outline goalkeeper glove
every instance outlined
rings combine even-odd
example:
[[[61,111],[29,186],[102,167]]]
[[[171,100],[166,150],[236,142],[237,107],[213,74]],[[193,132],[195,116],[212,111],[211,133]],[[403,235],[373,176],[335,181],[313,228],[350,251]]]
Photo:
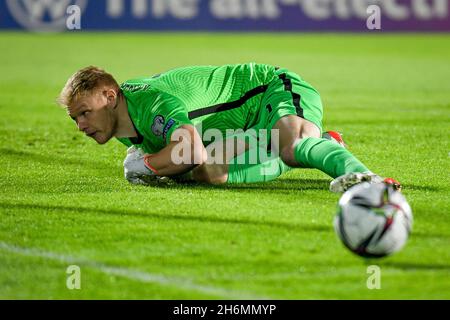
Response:
[[[133,184],[147,185],[149,181],[156,180],[157,178],[154,171],[152,170],[146,165],[145,160],[146,156],[141,149],[131,146],[127,151],[127,155],[123,163],[124,167],[124,175],[127,181]]]

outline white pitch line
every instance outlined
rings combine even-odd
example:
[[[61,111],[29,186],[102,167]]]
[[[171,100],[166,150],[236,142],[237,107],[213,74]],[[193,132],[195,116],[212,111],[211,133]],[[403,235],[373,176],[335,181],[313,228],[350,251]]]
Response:
[[[98,270],[106,274],[125,278],[144,283],[155,283],[160,285],[169,286],[181,289],[215,295],[227,299],[239,299],[260,300],[271,299],[266,297],[257,297],[250,293],[233,291],[218,287],[196,284],[189,279],[178,277],[170,277],[158,274],[154,274],[134,269],[106,265],[102,263],[80,257],[70,256],[48,251],[41,250],[37,248],[30,248],[22,247],[0,241],[0,250],[2,250],[24,256],[43,258],[69,264],[73,264],[87,267]]]

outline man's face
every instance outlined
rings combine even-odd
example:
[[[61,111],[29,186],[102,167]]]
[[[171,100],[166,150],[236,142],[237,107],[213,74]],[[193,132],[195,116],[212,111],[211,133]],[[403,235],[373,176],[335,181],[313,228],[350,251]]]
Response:
[[[114,112],[117,97],[113,89],[103,88],[77,98],[68,108],[68,114],[76,123],[79,130],[84,132],[87,136],[93,138],[98,144],[103,144],[110,140],[113,136],[116,128],[117,118]]]

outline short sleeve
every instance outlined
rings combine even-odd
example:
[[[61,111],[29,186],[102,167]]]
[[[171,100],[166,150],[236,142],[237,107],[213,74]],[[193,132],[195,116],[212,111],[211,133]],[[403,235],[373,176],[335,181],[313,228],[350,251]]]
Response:
[[[173,96],[163,92],[160,92],[156,97],[151,107],[146,110],[144,117],[149,125],[147,125],[144,134],[151,136],[151,140],[161,143],[165,146],[169,144],[172,133],[181,126],[186,125],[192,125],[192,123],[189,119],[187,110],[181,100]]]

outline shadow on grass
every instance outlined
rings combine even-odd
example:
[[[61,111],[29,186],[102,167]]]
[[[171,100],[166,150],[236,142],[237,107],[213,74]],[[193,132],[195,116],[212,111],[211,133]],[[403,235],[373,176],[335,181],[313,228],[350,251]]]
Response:
[[[408,184],[404,186],[403,185],[403,190],[406,191],[412,190],[413,191],[432,191],[434,192],[445,191],[445,188],[434,186],[426,186],[412,185]]]
[[[40,205],[41,204],[17,204],[1,202],[0,207],[2,209],[37,210],[42,210],[65,211],[82,214],[90,213],[125,217],[128,216],[144,218],[155,218],[164,220],[168,219],[191,222],[216,223],[220,223],[241,225],[258,226],[271,227],[299,231],[331,232],[332,228],[331,226],[299,224],[297,223],[293,224],[285,222],[275,221],[259,221],[248,219],[239,219],[223,217],[218,217],[175,214],[173,213],[164,214],[152,212],[145,212],[133,210],[91,208],[68,206]]]
[[[286,190],[321,190],[328,191],[330,181],[325,179],[280,179],[267,183],[248,184],[238,185],[226,185],[225,187],[229,189],[247,190],[260,189],[265,190],[263,189],[275,190],[279,189]]]
[[[60,164],[65,166],[69,165],[73,165],[88,168],[100,170],[104,171],[107,167],[107,163],[96,160],[97,161],[88,161],[84,159],[76,159],[54,155],[48,156],[27,151],[13,149],[7,148],[0,148],[0,153],[2,157],[17,158],[27,163],[32,162],[39,162],[39,163],[55,165]]]
[[[155,183],[151,185],[153,187],[184,190],[184,189],[195,190],[222,190],[239,191],[244,190],[267,191],[274,192],[315,190],[323,190],[328,192],[329,184],[329,180],[323,179],[281,179],[268,182],[247,184],[233,184],[215,185],[193,182],[186,182],[178,183],[174,181],[163,183]]]
[[[266,190],[275,192],[280,191],[282,192],[288,190],[294,191],[315,190],[328,190],[330,181],[326,179],[282,179],[261,183],[243,184],[211,185],[194,182],[185,182],[179,183],[172,180],[164,183],[154,183],[150,185],[153,187],[175,189],[180,189],[182,190],[187,188],[197,190],[209,190],[213,189],[220,190],[257,190],[262,191]],[[5,157],[15,158],[19,158],[27,162],[36,162],[53,165],[58,164],[70,165],[103,171],[107,168],[107,163],[99,161],[91,161],[83,159],[74,159],[55,155],[49,156],[26,151],[8,148],[0,148],[0,154]]]
[[[450,235],[447,234],[437,233],[422,232],[416,231],[413,230],[411,237],[425,239],[437,239],[448,240],[448,243],[450,243]]]
[[[255,190],[253,189],[265,190],[328,190],[330,181],[326,179],[282,179],[282,178],[270,182],[247,184],[219,185],[215,186],[193,182],[187,182],[179,183],[172,181],[168,183],[159,183],[151,186],[162,188],[180,188],[187,187],[195,189],[218,189],[241,190]],[[24,159],[23,161],[37,162],[54,165],[58,163],[66,165],[72,165],[104,171],[108,164],[100,161],[88,161],[84,159],[76,159],[58,156],[54,155],[48,156],[27,151],[8,148],[0,148],[0,154],[4,157],[8,157]],[[424,186],[407,184],[403,186],[405,191],[430,191],[434,192],[445,191],[445,188],[434,186]]]
[[[446,271],[450,272],[450,264],[429,264],[423,263],[401,262],[386,262],[384,263],[380,263],[378,264],[382,267],[387,267],[399,269],[407,271],[413,271],[417,270],[422,271]]]

